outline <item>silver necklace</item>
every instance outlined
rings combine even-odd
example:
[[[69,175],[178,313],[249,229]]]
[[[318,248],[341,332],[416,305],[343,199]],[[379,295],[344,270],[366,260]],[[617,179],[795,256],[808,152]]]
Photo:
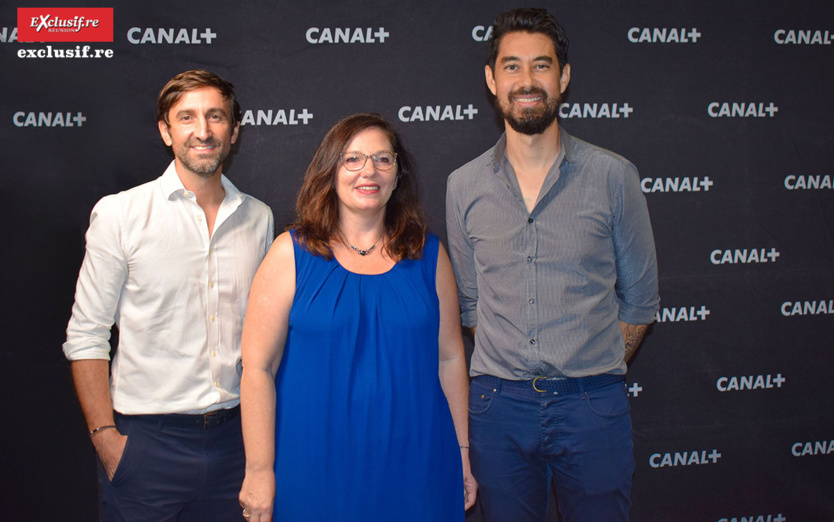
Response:
[[[377,241],[374,245],[367,249],[361,249],[349,243],[348,244],[349,247],[355,251],[361,256],[365,256],[371,253],[375,248],[378,242],[378,239]]]

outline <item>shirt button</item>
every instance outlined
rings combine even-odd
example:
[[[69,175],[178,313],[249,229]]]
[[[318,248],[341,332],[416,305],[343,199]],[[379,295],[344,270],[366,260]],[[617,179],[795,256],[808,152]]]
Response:
[[[528,223],[533,223],[534,219],[531,217],[527,219]]]
[[[214,350],[212,350],[211,353],[212,356],[215,357],[217,356],[217,352]]]
[[[212,288],[214,287],[214,282],[212,281],[209,282],[209,287]]]
[[[218,388],[219,388],[219,383],[218,381],[214,381],[214,386]]]
[[[202,216],[198,215],[197,214],[196,218],[198,222],[201,222],[202,220]]]
[[[528,263],[532,262],[533,259],[532,256],[528,256],[526,259]]]
[[[215,320],[215,316],[213,313],[210,317],[210,321],[214,322]]]
[[[530,339],[529,342],[530,345],[536,345],[536,340],[534,339]]]
[[[529,304],[535,304],[535,300],[536,299],[532,298],[528,300]]]

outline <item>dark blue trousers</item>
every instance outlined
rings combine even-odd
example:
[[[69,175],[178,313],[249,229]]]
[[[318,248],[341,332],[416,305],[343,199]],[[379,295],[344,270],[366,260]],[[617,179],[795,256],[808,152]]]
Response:
[[[239,416],[209,429],[167,424],[164,415],[150,416],[128,416],[116,414],[116,425],[127,440],[124,454],[111,482],[99,462],[99,482],[101,501],[101,520],[108,522],[229,521],[242,521],[242,510],[239,505],[238,497],[245,470],[245,461]]]
[[[510,386],[511,382],[491,377],[477,377],[471,382],[469,424],[471,465],[479,486],[479,494],[486,522],[539,522],[546,521],[550,486],[554,486],[562,522],[612,522],[629,520],[631,479],[635,466],[633,454],[630,412],[624,381],[589,391],[583,390],[568,394],[539,393],[531,387]]]

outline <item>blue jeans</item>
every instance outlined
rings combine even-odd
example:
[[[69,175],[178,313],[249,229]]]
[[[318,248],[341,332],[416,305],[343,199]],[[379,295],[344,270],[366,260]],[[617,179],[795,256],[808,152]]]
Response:
[[[245,461],[239,416],[211,429],[166,425],[164,416],[131,416],[116,414],[115,420],[120,432],[128,437],[125,450],[111,482],[100,463],[98,476],[101,500],[101,520],[108,522],[244,521],[238,499],[245,469]]]
[[[565,394],[539,393],[530,386],[524,388],[494,377],[480,376],[471,381],[469,406],[470,456],[473,473],[479,484],[479,494],[486,522],[538,522],[546,520],[550,485],[554,486],[563,522],[627,521],[629,516],[631,479],[635,467],[629,407],[624,381],[598,389]]]

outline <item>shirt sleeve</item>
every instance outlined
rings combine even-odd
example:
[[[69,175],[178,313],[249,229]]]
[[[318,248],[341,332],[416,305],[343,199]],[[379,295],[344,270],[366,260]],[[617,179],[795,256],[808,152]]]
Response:
[[[266,240],[266,246],[263,254],[264,258],[269,251],[275,237],[274,230],[274,217],[271,208],[267,207],[268,219],[267,231]]]
[[[619,305],[618,319],[626,323],[633,324],[648,324],[652,323],[659,304],[657,264],[654,240],[645,197],[640,189],[638,172],[635,166],[628,162],[623,162],[622,176],[617,176],[611,191],[613,219],[613,238],[616,261],[617,277],[616,289]]]
[[[109,341],[120,297],[127,275],[127,261],[123,248],[118,201],[112,196],[108,196],[97,203],[91,214],[89,227],[86,234],[86,251],[79,274],[72,314],[67,329],[67,340],[63,346],[64,355],[70,360],[99,359],[110,359],[110,348]]]
[[[450,257],[452,263],[458,291],[462,325],[467,328],[477,326],[477,313],[478,291],[473,246],[467,234],[462,211],[457,192],[460,190],[452,175],[447,181],[446,212],[447,239]]]

